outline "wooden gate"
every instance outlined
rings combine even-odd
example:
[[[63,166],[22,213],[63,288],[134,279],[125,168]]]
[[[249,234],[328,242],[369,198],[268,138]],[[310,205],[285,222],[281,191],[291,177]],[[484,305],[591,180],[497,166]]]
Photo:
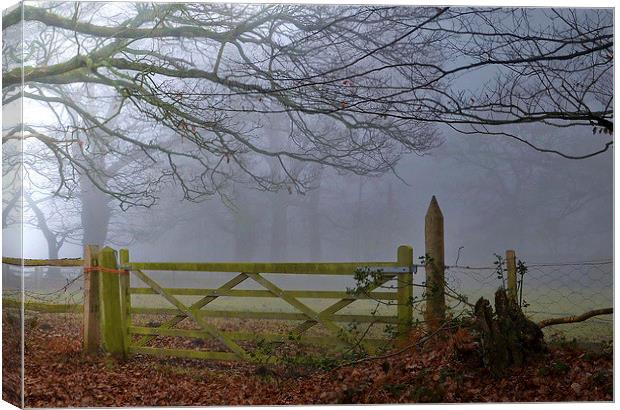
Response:
[[[135,353],[180,357],[225,360],[250,360],[255,356],[238,342],[253,341],[283,342],[300,339],[313,344],[355,346],[370,350],[391,340],[384,338],[358,338],[344,327],[341,323],[385,323],[397,326],[398,334],[406,335],[411,328],[413,287],[413,249],[409,246],[398,247],[396,262],[312,263],[163,263],[130,261],[128,250],[121,250],[119,264],[114,249],[105,248],[99,252],[86,252],[89,257],[85,287],[92,293],[93,283],[99,284],[100,306],[85,307],[85,332],[101,319],[102,341],[105,349],[113,354],[122,356]],[[353,276],[361,271],[373,272],[373,280],[354,291],[296,290],[283,289],[267,278],[265,274],[292,275],[336,275]],[[233,277],[216,288],[196,288],[162,287],[150,274],[157,271],[176,272],[233,273]],[[208,318],[231,318],[300,321],[289,334],[224,331],[217,328]],[[214,310],[207,306],[221,297],[245,298],[278,298],[294,309],[294,312],[282,312],[247,310]],[[157,336],[168,336],[218,340],[227,351],[215,351],[154,347],[146,345]],[[339,314],[341,310],[362,298],[397,304],[396,315],[356,314]],[[132,297],[136,295],[159,295],[173,307],[132,307]],[[138,314],[158,314],[173,315],[169,320],[155,326],[139,326],[132,323],[133,316]],[[336,301],[319,311],[301,299],[328,299]],[[308,330],[320,324],[328,332],[328,336],[307,336]],[[182,329],[175,327],[186,319],[191,319],[200,329]],[[259,290],[237,289],[238,285],[248,281],[261,285]],[[395,291],[382,291],[376,290],[396,278]],[[130,274],[146,285],[142,287],[130,287]],[[197,296],[201,298],[189,304],[181,301],[180,296]],[[96,295],[87,295],[86,300],[96,301]],[[94,339],[85,333],[85,340]]]

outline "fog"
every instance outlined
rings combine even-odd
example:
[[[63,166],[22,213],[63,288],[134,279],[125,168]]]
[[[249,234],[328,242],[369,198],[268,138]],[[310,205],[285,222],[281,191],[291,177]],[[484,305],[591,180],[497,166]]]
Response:
[[[424,255],[424,218],[431,196],[436,196],[445,216],[446,264],[455,264],[460,247],[459,265],[489,265],[494,259],[493,254],[514,248],[523,261],[560,262],[607,259],[612,257],[613,212],[612,187],[612,153],[585,160],[574,161],[536,152],[518,143],[481,136],[446,135],[442,146],[423,156],[411,155],[402,159],[393,173],[377,177],[361,177],[324,170],[316,182],[317,187],[304,195],[287,192],[266,192],[244,187],[235,187],[238,203],[228,207],[217,197],[197,203],[185,202],[171,186],[157,206],[115,213],[115,225],[146,233],[146,238],[133,238],[127,244],[135,260],[180,261],[356,261],[393,260],[399,244],[411,244],[417,257]],[[32,228],[25,231],[25,256],[35,258],[47,258],[46,245],[41,233]],[[79,245],[68,245],[61,250],[60,257],[79,257],[82,253]],[[113,230],[108,243],[121,240]]]
[[[446,265],[488,266],[507,249],[515,249],[519,259],[532,263],[604,260],[612,258],[613,207],[612,190],[613,155],[611,150],[583,159],[566,159],[551,150],[582,156],[600,148],[607,139],[582,120],[577,126],[536,121],[504,126],[501,133],[456,132],[453,126],[424,117],[407,120],[359,116],[354,128],[344,120],[305,112],[294,118],[277,107],[294,103],[274,98],[268,102],[257,96],[251,109],[235,92],[218,101],[224,83],[212,86],[213,99],[177,100],[167,114],[151,109],[125,103],[130,91],[101,82],[63,85],[62,95],[51,80],[50,93],[26,84],[25,119],[24,163],[26,170],[23,229],[24,258],[81,257],[84,243],[129,247],[132,261],[394,261],[399,244],[412,244],[416,258],[424,255],[424,217],[432,195],[437,198],[445,219]],[[236,73],[241,52],[200,43],[194,45],[143,39],[138,44],[151,52],[149,58],[164,58],[167,52],[180,61],[207,70]],[[501,78],[510,70],[491,66],[453,78],[451,92],[489,92],[491,78]],[[160,90],[178,89],[179,95],[200,88],[206,79],[185,80],[139,70],[133,80]],[[89,37],[66,35],[50,64],[100,45]],[[113,6],[90,6],[82,13],[96,24],[109,23],[117,13],[131,15],[130,3]],[[335,51],[327,45],[314,57],[306,57],[306,63],[329,67],[356,56],[352,48]],[[5,256],[19,252],[18,235],[23,225],[17,216],[3,225]],[[67,142],[61,168],[57,166],[58,151],[48,151],[30,137],[43,131]],[[416,55],[424,61],[440,61],[445,38],[437,38],[437,46]],[[392,88],[417,79],[396,71],[384,77]],[[177,107],[187,110],[183,118],[193,118],[194,126],[182,121],[170,125],[166,115],[175,115]],[[259,66],[262,49],[250,42],[242,46]],[[294,30],[288,26],[279,33],[283,45],[294,44]],[[433,9],[397,9],[411,19],[430,13]],[[35,38],[41,23],[26,23],[25,42]],[[226,169],[204,185],[203,171],[221,166]],[[465,53],[446,63],[449,69],[473,57]],[[546,26],[545,10],[534,12],[533,23]],[[550,152],[541,152],[509,135],[518,135]],[[384,27],[377,36],[386,43],[395,34]],[[359,70],[371,70],[379,64],[361,59]],[[97,74],[113,76],[117,72],[103,64]],[[208,138],[212,146],[192,145],[197,137]],[[318,104],[320,93],[297,96]],[[302,70],[287,60],[281,70]],[[13,100],[3,106],[5,116],[18,101]],[[422,48],[427,39],[422,37],[410,43]],[[320,162],[318,153],[340,160]],[[409,52],[404,45],[401,57],[384,54],[382,58],[401,58]],[[191,115],[198,113],[212,122],[205,124]],[[56,5],[59,14],[71,12],[72,8]],[[349,129],[364,129],[358,140]],[[271,154],[280,151],[293,153],[283,158]],[[261,77],[250,84],[255,87],[267,81]],[[604,104],[586,98],[594,109]],[[33,64],[38,65],[37,48],[32,54]],[[238,135],[251,135],[251,143],[240,139]],[[5,199],[11,189],[5,177]],[[171,149],[179,160],[166,157]],[[198,152],[205,156],[196,160],[191,155]],[[237,78],[253,78],[251,72]],[[348,109],[342,100],[338,109]],[[371,144],[366,152],[358,147]]]
[[[141,259],[190,260],[213,260],[351,261],[393,260],[399,244],[411,244],[417,257],[424,255],[424,218],[431,196],[436,196],[444,213],[447,263],[455,264],[458,249],[463,246],[459,263],[473,265],[490,264],[494,253],[502,253],[507,249],[515,249],[523,260],[540,262],[606,259],[612,257],[612,177],[611,154],[580,162],[551,158],[506,141],[494,141],[486,147],[485,138],[456,136],[447,139],[442,147],[422,157],[412,156],[403,159],[396,169],[396,175],[368,178],[324,172],[321,176],[320,187],[304,196],[244,190],[242,208],[249,233],[256,242],[249,246],[242,238],[235,238],[235,215],[216,201],[186,207],[190,215],[171,224],[170,230],[152,242],[136,243],[134,254]],[[503,163],[502,159],[512,154],[517,158],[510,163]],[[590,198],[579,197],[581,192],[586,193]]]

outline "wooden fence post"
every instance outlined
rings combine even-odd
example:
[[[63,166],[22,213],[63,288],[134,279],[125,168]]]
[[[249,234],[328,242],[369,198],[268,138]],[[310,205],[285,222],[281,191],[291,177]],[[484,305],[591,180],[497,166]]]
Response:
[[[130,315],[131,297],[129,292],[130,284],[130,279],[129,272],[126,274],[122,274],[119,279],[120,279],[121,309],[123,320],[124,350],[125,355],[127,355],[130,342],[129,328],[131,324],[130,319]],[[129,249],[120,249],[119,254],[120,270],[126,269],[129,270]]]
[[[438,328],[445,319],[445,295],[444,285],[445,281],[444,248],[444,223],[443,216],[435,196],[433,196],[428,209],[425,219],[425,259],[426,287],[426,301],[425,320],[429,328],[434,329]]]
[[[102,309],[103,315],[103,340],[106,351],[119,358],[124,358],[125,354],[124,343],[123,320],[121,306],[120,281],[120,276],[118,270],[116,251],[109,247],[104,247],[99,254],[99,261],[101,280]]]
[[[507,250],[506,253],[507,280],[507,297],[511,300],[516,304],[518,302],[517,291],[517,283],[516,260],[516,254],[514,250]]]
[[[408,267],[409,271],[406,273],[397,274],[397,297],[398,335],[402,338],[407,337],[411,330],[413,318],[413,308],[412,304],[413,294],[413,247],[406,245],[398,246],[397,255],[397,261],[399,265]]]
[[[99,245],[87,245],[84,249],[84,291],[83,314],[83,349],[85,354],[94,354],[98,352],[101,340],[100,303],[100,281],[99,272],[89,269],[98,266],[97,258],[99,253]]]

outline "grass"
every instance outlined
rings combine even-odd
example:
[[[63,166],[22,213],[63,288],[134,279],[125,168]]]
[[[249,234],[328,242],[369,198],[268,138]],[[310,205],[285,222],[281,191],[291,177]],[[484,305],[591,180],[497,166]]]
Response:
[[[536,322],[543,319],[579,314],[593,309],[613,306],[612,288],[599,289],[592,287],[562,288],[539,287],[535,289],[526,289],[524,298],[529,305],[524,308],[526,315]],[[599,316],[580,323],[553,326],[543,329],[548,339],[574,339],[596,342],[613,340],[613,321],[611,316]],[[220,297],[208,305],[208,309],[268,312],[295,312],[295,309],[283,300],[276,298],[246,298]],[[82,303],[82,291],[78,285],[59,292],[58,287],[42,288],[27,292],[26,302],[73,305]],[[338,312],[342,314],[370,315],[374,310],[376,315],[395,316],[396,312],[395,306],[390,306],[370,300],[358,300]],[[172,307],[167,301],[158,295],[132,295],[132,305],[138,307]],[[458,289],[461,294],[468,295],[470,303],[474,303],[481,296],[492,298],[494,288],[483,289]],[[301,299],[299,300],[314,310],[319,311],[338,301],[338,299]],[[201,298],[197,296],[177,296],[181,301],[188,305]],[[463,312],[463,304],[452,310],[454,316]],[[414,319],[423,320],[417,305],[414,314]],[[447,298],[448,305],[455,305],[455,300]],[[415,296],[420,296],[420,288],[415,288]],[[11,297],[11,292],[5,291],[3,297]]]
[[[527,304],[524,308],[525,315],[535,322],[550,318],[563,317],[579,314],[595,309],[613,306],[612,289],[599,289],[591,287],[584,287],[580,289],[572,289],[568,287],[539,287],[535,289],[528,289],[524,294],[524,299]],[[592,318],[584,322],[551,326],[542,329],[548,339],[565,339],[570,340],[575,339],[590,342],[599,342],[613,340],[613,316],[607,315]],[[494,289],[483,291],[479,289],[465,289],[460,292],[466,295],[474,295],[469,297],[469,302],[474,303],[481,296],[492,300]]]

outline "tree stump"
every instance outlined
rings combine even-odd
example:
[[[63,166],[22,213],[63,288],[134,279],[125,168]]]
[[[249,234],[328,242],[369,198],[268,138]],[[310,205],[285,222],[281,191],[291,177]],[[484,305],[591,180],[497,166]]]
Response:
[[[475,326],[480,335],[483,363],[495,375],[501,375],[509,367],[523,365],[529,356],[544,351],[545,347],[543,333],[537,324],[526,318],[518,304],[508,298],[505,290],[499,289],[495,294],[495,314],[493,311],[489,301],[483,298],[478,299],[474,309],[475,319]]]

